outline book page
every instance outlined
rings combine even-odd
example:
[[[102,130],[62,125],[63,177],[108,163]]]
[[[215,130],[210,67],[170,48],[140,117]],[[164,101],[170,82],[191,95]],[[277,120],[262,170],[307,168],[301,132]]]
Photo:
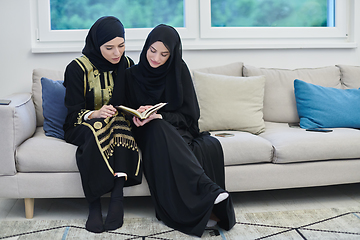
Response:
[[[159,103],[141,113],[140,112],[136,110],[122,105],[118,106],[116,106],[116,108],[121,110],[132,115],[137,117],[143,120],[147,118],[152,114],[167,104],[168,103]]]
[[[168,103],[159,103],[157,104],[143,112],[142,114],[144,118],[147,118],[148,117],[155,112],[167,104]]]

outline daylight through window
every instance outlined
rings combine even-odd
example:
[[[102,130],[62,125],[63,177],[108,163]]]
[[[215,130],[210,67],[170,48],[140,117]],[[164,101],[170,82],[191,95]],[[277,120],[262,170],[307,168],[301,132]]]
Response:
[[[168,24],[175,27],[184,27],[184,4],[183,0],[112,0],[50,0],[51,22],[51,30],[87,29],[89,29],[94,22],[102,16],[114,16],[119,18],[126,28],[152,28],[161,23]]]
[[[211,0],[211,23],[212,27],[334,27],[332,19],[335,17],[334,9],[334,1],[324,0],[303,0],[299,1],[279,0]]]
[[[33,37],[32,52],[46,52],[81,51],[89,28],[99,18],[103,16],[114,16],[119,18],[126,28],[126,43],[127,50],[140,50],[150,30],[161,22],[175,27],[179,33],[185,50],[216,49],[238,49],[265,48],[269,49],[290,48],[352,48],[357,46],[353,40],[353,29],[351,22],[354,17],[353,7],[355,0],[234,0],[76,0],[34,0]]]

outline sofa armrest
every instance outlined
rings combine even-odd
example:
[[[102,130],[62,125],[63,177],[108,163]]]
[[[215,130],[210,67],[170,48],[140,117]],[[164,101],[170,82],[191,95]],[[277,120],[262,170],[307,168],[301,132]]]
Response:
[[[12,175],[16,174],[15,152],[18,146],[27,139],[33,135],[36,129],[36,117],[34,105],[30,93],[16,93],[3,98],[11,100],[11,103],[8,105],[0,105],[0,133],[1,131],[0,140],[0,175]]]

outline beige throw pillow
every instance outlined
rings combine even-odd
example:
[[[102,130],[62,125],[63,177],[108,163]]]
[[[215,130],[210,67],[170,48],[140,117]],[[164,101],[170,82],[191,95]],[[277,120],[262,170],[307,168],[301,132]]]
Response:
[[[40,69],[34,69],[32,79],[33,79],[32,90],[32,97],[36,111],[37,127],[42,126],[44,121],[42,103],[42,93],[41,78],[44,77],[55,80],[63,80],[63,75],[64,75],[63,71],[56,70],[44,69],[38,68]]]
[[[200,108],[200,113],[199,126],[201,131],[220,130],[237,130],[249,132],[254,134],[258,134],[264,131],[265,127],[263,116],[263,104],[265,81],[265,76],[245,77],[239,77],[211,74],[194,71],[194,83]]]

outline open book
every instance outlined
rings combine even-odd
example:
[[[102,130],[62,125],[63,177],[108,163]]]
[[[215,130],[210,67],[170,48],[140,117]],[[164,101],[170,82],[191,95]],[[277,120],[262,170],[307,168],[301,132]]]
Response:
[[[116,108],[130,114],[135,116],[142,120],[147,118],[152,114],[167,104],[168,103],[159,103],[141,113],[136,110],[122,105],[118,106],[116,106]]]

